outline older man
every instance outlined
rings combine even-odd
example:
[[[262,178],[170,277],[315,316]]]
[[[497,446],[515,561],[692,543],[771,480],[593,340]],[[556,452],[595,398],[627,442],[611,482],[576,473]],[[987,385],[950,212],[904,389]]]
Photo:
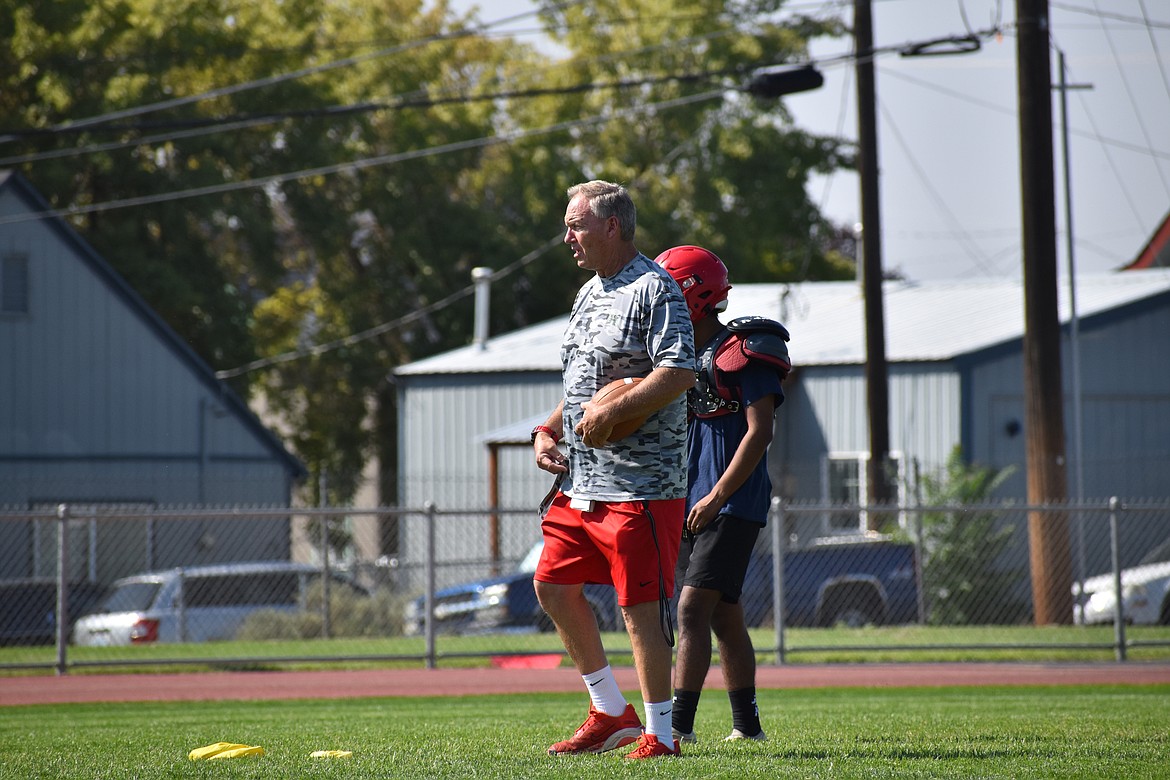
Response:
[[[673,634],[668,608],[681,536],[686,492],[686,408],[683,393],[695,383],[695,356],[692,327],[685,300],[673,278],[634,246],[636,209],[624,186],[593,180],[568,189],[564,239],[579,266],[596,274],[578,292],[562,344],[563,396],[559,405],[532,435],[537,467],[559,475],[559,486],[543,518],[544,551],[534,577],[536,592],[582,677],[592,700],[588,717],[571,738],[549,746],[550,755],[603,752],[637,742],[628,759],[679,754],[671,729],[671,669]],[[635,708],[626,702],[609,665],[597,622],[582,592],[585,583],[613,583],[630,638],[647,723],[645,730]],[[634,377],[643,380],[613,403],[590,405],[594,392],[614,380]],[[613,442],[609,439],[616,423],[647,415],[646,421],[634,433]],[[567,458],[557,447],[566,445]]]

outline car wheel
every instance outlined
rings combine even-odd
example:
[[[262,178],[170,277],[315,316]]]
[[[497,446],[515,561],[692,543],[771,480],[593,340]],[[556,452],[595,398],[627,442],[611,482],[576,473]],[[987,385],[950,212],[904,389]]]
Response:
[[[846,584],[826,593],[824,602],[820,609],[818,624],[825,627],[840,626],[855,628],[881,623],[883,615],[883,608],[880,598],[870,587],[856,584]]]
[[[860,628],[877,622],[875,618],[868,610],[855,607],[849,607],[841,609],[834,614],[828,624],[835,626],[842,626],[852,628]]]

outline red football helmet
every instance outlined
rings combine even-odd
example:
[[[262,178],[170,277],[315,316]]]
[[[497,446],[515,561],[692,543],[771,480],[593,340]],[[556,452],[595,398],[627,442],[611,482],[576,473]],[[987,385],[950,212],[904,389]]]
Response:
[[[655,259],[675,280],[682,289],[693,322],[697,322],[706,316],[726,309],[727,292],[732,288],[728,283],[728,270],[718,256],[706,249],[696,246],[685,245],[668,249]]]

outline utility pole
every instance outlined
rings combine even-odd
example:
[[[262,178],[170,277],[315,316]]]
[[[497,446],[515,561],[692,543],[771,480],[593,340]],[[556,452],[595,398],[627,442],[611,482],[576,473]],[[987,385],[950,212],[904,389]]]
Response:
[[[1017,54],[1021,165],[1025,327],[1023,350],[1024,354],[1025,428],[1028,502],[1031,506],[1060,504],[1067,499],[1059,314],[1058,310],[1050,50],[1048,0],[1017,0]],[[1031,510],[1028,516],[1028,525],[1034,618],[1037,625],[1070,623],[1072,619],[1072,573],[1067,513]]]
[[[888,374],[885,345],[880,205],[873,34],[871,0],[854,0],[854,27],[858,105],[858,162],[861,196],[862,284],[865,304],[866,362],[865,370],[870,449],[867,467],[867,503],[874,505],[890,503],[892,496],[889,463],[889,417]],[[867,513],[867,528],[879,531],[881,514]]]

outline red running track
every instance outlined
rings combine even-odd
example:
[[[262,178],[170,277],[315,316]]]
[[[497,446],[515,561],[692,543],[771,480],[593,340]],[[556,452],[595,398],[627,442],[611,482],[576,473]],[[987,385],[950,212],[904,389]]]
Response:
[[[124,674],[0,677],[0,706],[56,703],[166,701],[314,699],[374,697],[504,694],[523,692],[582,692],[582,678],[571,668],[539,669],[421,669],[287,672],[219,672],[160,674]],[[851,664],[760,666],[757,672],[757,687],[768,689],[828,687],[912,687],[1022,685],[1045,686],[1123,684],[1170,684],[1170,663],[1129,663],[1077,664],[1007,663]],[[634,669],[624,667],[614,670],[623,690],[638,690]],[[716,667],[707,678],[707,689],[723,689],[723,681]]]

